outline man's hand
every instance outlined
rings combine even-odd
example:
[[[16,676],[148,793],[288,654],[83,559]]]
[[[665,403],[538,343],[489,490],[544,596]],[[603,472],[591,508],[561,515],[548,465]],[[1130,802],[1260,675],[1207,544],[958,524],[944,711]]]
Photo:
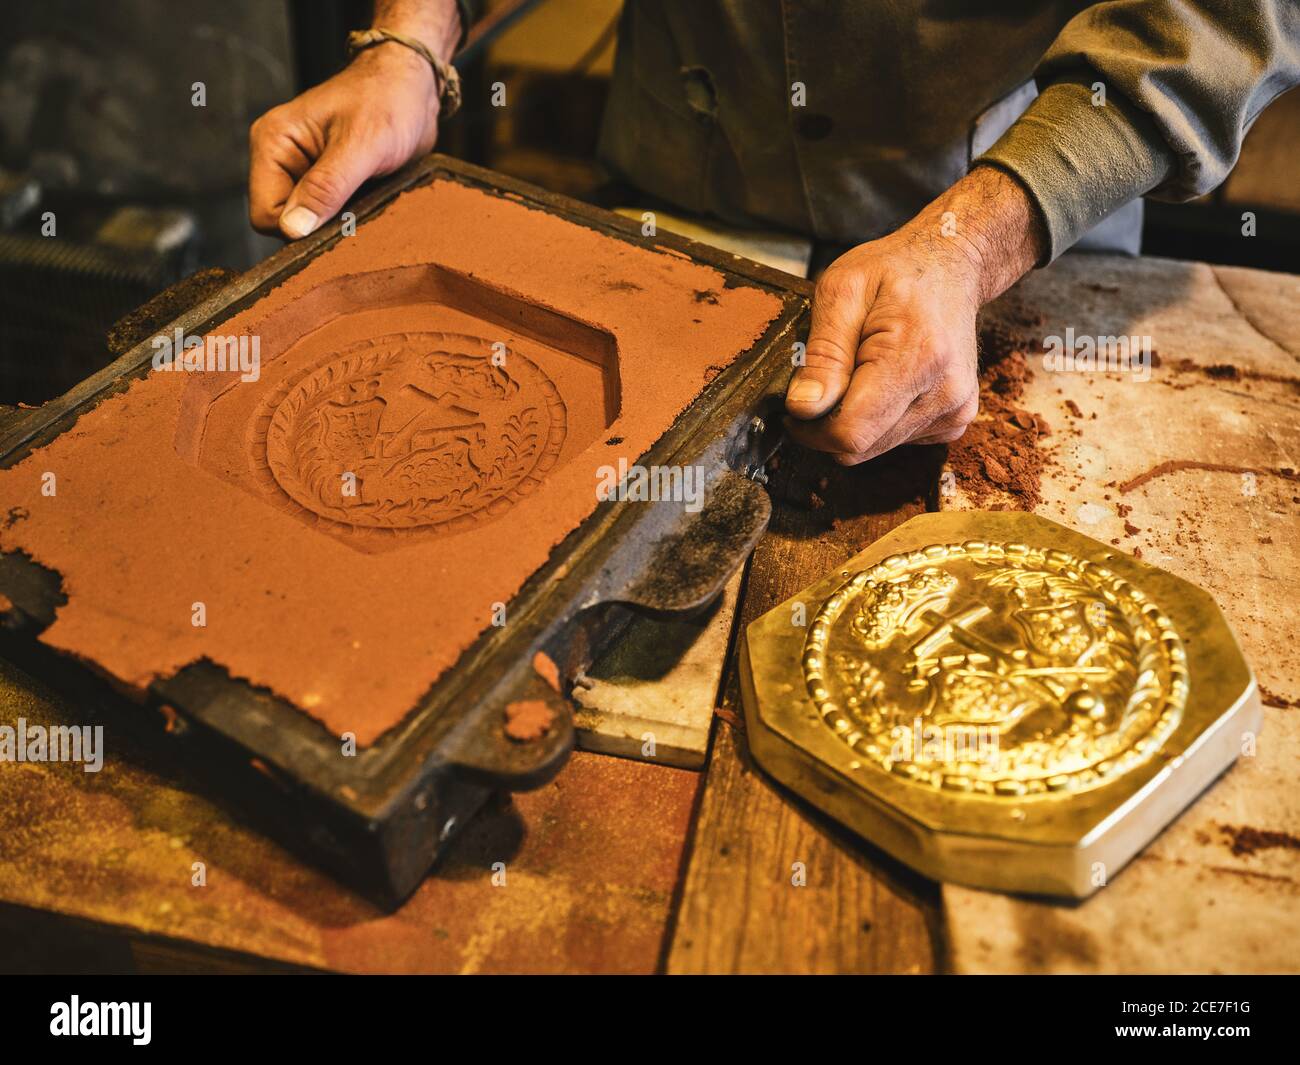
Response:
[[[858,464],[903,443],[939,443],[957,440],[978,411],[976,316],[981,305],[998,295],[1034,266],[1046,248],[1046,233],[1039,213],[1018,181],[994,168],[981,165],[895,233],[852,249],[826,268],[816,287],[805,366],[797,370],[787,394],[787,429],[798,443],[828,452],[845,465]]]
[[[397,43],[383,43],[364,50],[339,74],[260,117],[250,129],[249,218],[256,229],[297,239],[308,234],[337,213],[364,180],[396,170],[413,157],[430,151],[436,142],[440,87],[428,62],[412,50]],[[379,0],[373,25],[414,36],[445,60],[450,58],[459,37],[459,17],[454,0]]]

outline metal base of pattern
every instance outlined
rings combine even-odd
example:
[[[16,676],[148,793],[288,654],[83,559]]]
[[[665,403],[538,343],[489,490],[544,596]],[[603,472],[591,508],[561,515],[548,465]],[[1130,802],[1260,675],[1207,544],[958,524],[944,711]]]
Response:
[[[1046,519],[1019,513],[941,513],[916,516],[824,579],[749,625],[742,647],[742,687],[752,754],[767,771],[808,801],[928,877],[997,890],[1084,898],[1100,887],[1241,754],[1251,755],[1263,720],[1257,685],[1217,604],[1197,586]]]

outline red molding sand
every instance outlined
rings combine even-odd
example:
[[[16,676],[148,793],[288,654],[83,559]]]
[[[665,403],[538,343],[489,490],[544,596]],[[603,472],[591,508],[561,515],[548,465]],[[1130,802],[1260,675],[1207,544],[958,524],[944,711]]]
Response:
[[[644,453],[717,371],[754,343],[781,310],[778,297],[750,287],[724,288],[720,273],[672,254],[642,249],[509,200],[442,180],[403,195],[381,214],[219,330],[261,336],[262,377],[246,384],[229,374],[156,372],[90,411],[53,443],[0,475],[2,509],[24,507],[30,515],[0,530],[0,550],[25,552],[62,575],[67,602],[42,640],[91,663],[135,691],[204,657],[292,702],[337,734],[351,732],[366,746],[397,724],[491,622],[493,603],[509,601],[557,544],[595,508],[596,468]],[[444,487],[435,507],[418,490],[401,497],[402,469],[385,467],[372,478],[372,517],[358,527],[326,514],[299,485],[291,493],[266,474],[268,449],[328,496],[328,462],[310,449],[329,432],[331,462],[359,447],[374,463],[379,413],[446,389],[447,369],[409,371],[367,387],[348,364],[343,385],[324,372],[326,396],[309,395],[304,419],[268,444],[267,402],[354,345],[390,335],[439,332],[501,340],[543,369],[563,402],[562,431],[554,430],[555,403],[541,416],[545,456],[518,476],[536,479],[497,510],[450,527],[425,524],[415,511],[446,516]],[[574,338],[612,336],[617,367],[602,367],[565,349],[568,326],[549,344],[493,326],[376,272],[433,263],[576,320]],[[450,396],[430,422],[394,424],[384,433],[389,451],[437,446],[468,425],[489,426],[485,436],[466,438],[483,469],[502,462],[496,423],[519,413],[515,400],[483,412]],[[424,358],[435,344],[426,337],[408,345],[411,358]],[[391,504],[403,518],[384,530],[382,512]],[[56,495],[42,495],[42,474],[55,473]],[[206,625],[193,626],[194,603],[203,603]],[[521,366],[522,389],[541,377]],[[481,374],[475,395],[498,385]]]

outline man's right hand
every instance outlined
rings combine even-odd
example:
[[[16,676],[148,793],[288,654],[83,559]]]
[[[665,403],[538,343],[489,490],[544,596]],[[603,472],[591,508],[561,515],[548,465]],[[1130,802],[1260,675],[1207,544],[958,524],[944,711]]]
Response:
[[[436,142],[440,86],[428,62],[412,50],[397,43],[385,43],[363,50],[341,73],[260,117],[250,129],[249,214],[253,226],[262,232],[300,239],[337,214],[364,180],[392,172],[417,155],[429,152]],[[459,23],[452,21],[448,53],[454,45]],[[453,21],[456,5],[449,4]]]

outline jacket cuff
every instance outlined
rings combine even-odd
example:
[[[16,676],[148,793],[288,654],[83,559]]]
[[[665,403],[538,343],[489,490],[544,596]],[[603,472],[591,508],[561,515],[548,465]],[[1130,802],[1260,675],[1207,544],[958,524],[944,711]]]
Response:
[[[1061,81],[1048,85],[1024,113],[976,163],[996,165],[1022,182],[1044,217],[1049,237],[1048,250],[1042,265],[1052,261],[1119,206],[1147,193],[1164,181],[1174,167],[1174,159],[1150,119],[1116,94],[1109,94],[1104,105],[1093,106],[1093,90],[1082,82]]]

